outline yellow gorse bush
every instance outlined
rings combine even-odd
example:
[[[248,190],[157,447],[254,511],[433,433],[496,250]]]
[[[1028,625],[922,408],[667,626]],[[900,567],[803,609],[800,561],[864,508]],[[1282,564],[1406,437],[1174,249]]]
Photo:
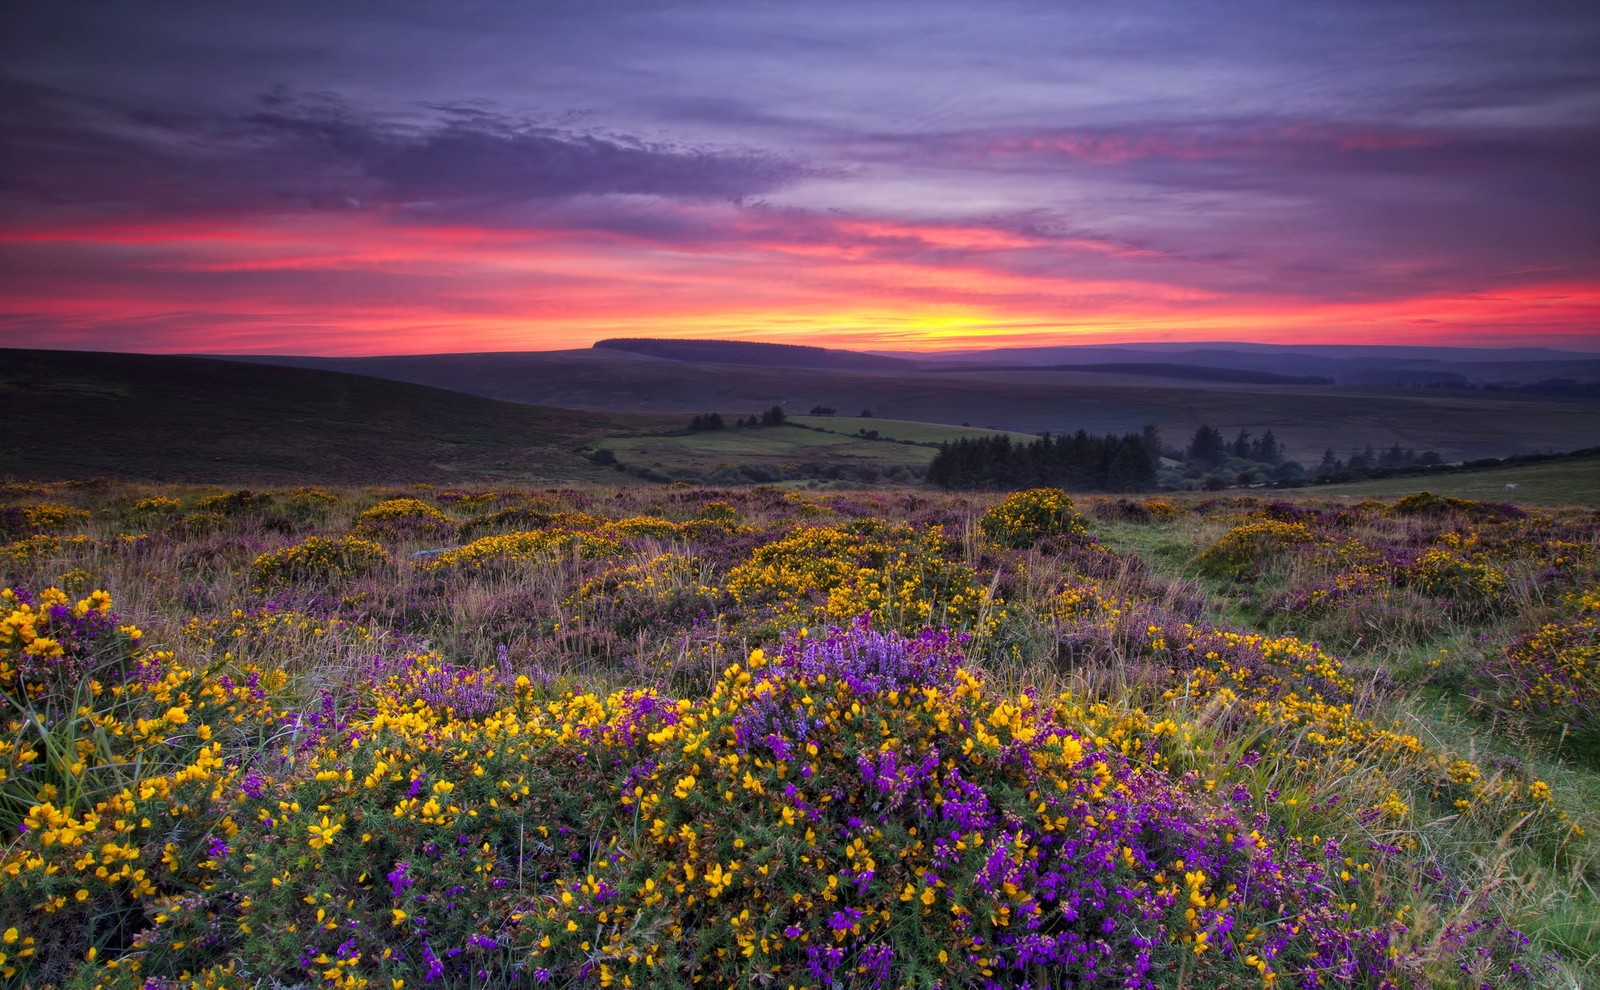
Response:
[[[1274,520],[1263,520],[1237,525],[1198,556],[1195,561],[1204,570],[1212,574],[1239,577],[1250,576],[1269,566],[1278,555],[1305,547],[1328,543],[1327,538],[1312,532],[1304,524]]]
[[[1029,545],[1043,537],[1082,534],[1088,532],[1085,523],[1075,510],[1073,502],[1063,490],[1050,488],[1039,488],[1013,494],[986,512],[979,520],[979,528],[986,539],[1000,546],[1018,548]]]
[[[977,583],[974,570],[951,559],[951,548],[940,526],[917,530],[910,527],[868,528],[844,526],[800,527],[780,539],[756,549],[748,561],[728,571],[726,590],[740,607],[770,606],[778,617],[788,621],[846,624],[863,614],[891,628],[909,630],[934,625],[972,628],[991,601],[987,589]]]
[[[225,759],[227,746],[278,721],[271,697],[286,681],[281,672],[239,667],[232,676],[207,675],[175,661],[170,653],[143,651],[141,630],[116,620],[110,596],[101,590],[75,602],[51,588],[31,601],[11,588],[0,592],[0,692],[14,703],[0,738],[0,830],[25,838],[0,853],[0,876],[10,905],[26,906],[27,918],[10,912],[6,922],[27,935],[19,944],[58,944],[79,937],[90,945],[143,916],[146,905],[207,886],[217,864],[204,847],[172,841],[190,831],[225,839],[237,832],[226,787],[242,770]],[[34,966],[68,962],[19,953],[0,963],[0,975],[19,979]]]
[[[267,588],[305,582],[329,582],[346,577],[366,574],[388,561],[388,554],[380,544],[353,536],[335,538],[312,537],[301,544],[262,554],[255,559],[251,568],[252,578],[258,587]]]
[[[464,546],[450,549],[426,559],[424,566],[434,569],[465,568],[478,569],[499,565],[515,565],[549,560],[564,553],[591,559],[604,559],[621,552],[620,544],[599,534],[554,528],[542,530],[483,537]]]

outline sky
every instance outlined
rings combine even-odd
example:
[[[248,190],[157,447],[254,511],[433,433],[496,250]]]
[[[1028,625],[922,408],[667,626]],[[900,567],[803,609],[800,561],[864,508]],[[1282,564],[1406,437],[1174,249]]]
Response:
[[[9,0],[0,14],[0,346],[163,352],[351,355],[564,349],[616,336],[723,338],[887,350],[1151,341],[1533,345],[1600,351],[1600,6],[1589,0],[1320,0],[1048,0],[704,0],[205,0]]]

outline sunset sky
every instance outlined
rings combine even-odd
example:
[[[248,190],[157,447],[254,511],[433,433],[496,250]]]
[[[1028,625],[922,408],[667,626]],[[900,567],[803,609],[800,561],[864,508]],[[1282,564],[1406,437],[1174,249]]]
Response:
[[[1600,351],[1600,6],[1589,0],[1375,2],[794,0],[461,0],[206,0],[11,0],[0,20],[0,346],[175,352],[357,355],[582,347],[607,336],[717,337],[881,349],[1202,340],[1551,346]]]

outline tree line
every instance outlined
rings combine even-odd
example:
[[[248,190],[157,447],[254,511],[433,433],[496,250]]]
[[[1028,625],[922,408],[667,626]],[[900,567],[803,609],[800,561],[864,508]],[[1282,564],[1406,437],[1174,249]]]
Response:
[[[751,427],[784,425],[787,417],[782,408],[776,405],[764,412],[737,419],[733,425],[735,429]],[[687,427],[689,432],[713,431],[727,429],[728,425],[719,413],[713,412],[693,417]]]
[[[1204,488],[1214,490],[1237,485],[1293,486],[1423,469],[1444,463],[1439,453],[1392,446],[1385,450],[1352,450],[1348,458],[1339,458],[1331,449],[1311,468],[1290,459],[1270,428],[1258,435],[1241,428],[1231,439],[1210,424],[1201,424],[1184,447],[1164,447],[1156,426],[1148,426],[1140,433],[1092,435],[1082,430],[1072,435],[1044,436],[1023,444],[1004,436],[959,439],[942,444],[927,473],[929,483],[951,489],[1010,489],[1039,485],[1057,486],[1079,491],[1129,492],[1162,488]]]
[[[1044,435],[1028,443],[1016,442],[1004,435],[944,441],[927,470],[927,481],[939,487],[965,489],[1016,489],[1040,486],[1062,487],[1075,490],[1138,491],[1155,487],[1161,440],[1154,426],[1149,426],[1141,433],[1092,435],[1083,430],[1069,436]]]

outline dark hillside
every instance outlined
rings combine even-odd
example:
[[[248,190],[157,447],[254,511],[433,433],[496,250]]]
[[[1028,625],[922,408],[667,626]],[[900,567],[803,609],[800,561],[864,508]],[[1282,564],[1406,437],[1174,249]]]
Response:
[[[611,476],[577,455],[585,440],[602,432],[639,427],[639,418],[511,404],[437,389],[341,373],[183,357],[27,350],[0,350],[0,415],[8,435],[0,453],[0,476],[39,479],[102,476],[166,480],[250,483],[419,481],[448,482],[476,478],[559,480]]]
[[[1034,433],[1124,433],[1154,422],[1170,444],[1182,442],[1204,422],[1227,432],[1272,430],[1292,458],[1316,460],[1330,446],[1342,457],[1368,446],[1436,450],[1449,461],[1590,447],[1600,432],[1600,403],[1591,399],[1445,389],[1349,388],[1331,385],[1295,385],[1224,382],[1039,367],[992,367],[956,372],[957,365],[929,365],[927,370],[885,371],[739,366],[672,360],[606,348],[566,351],[341,358],[251,357],[234,360],[334,369],[450,389],[502,400],[577,409],[673,414],[681,427],[691,416],[713,411],[738,417],[780,405],[793,415],[823,405],[849,416],[868,409],[875,417]]]
[[[593,346],[598,349],[623,351],[684,362],[751,365],[774,367],[819,368],[850,370],[913,370],[917,365],[912,361],[857,352],[809,346],[740,341],[633,338],[616,338],[597,341]]]

